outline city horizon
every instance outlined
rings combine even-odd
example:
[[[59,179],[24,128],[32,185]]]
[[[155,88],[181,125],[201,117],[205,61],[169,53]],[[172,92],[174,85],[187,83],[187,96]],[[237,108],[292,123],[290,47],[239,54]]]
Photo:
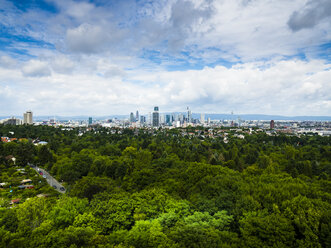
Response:
[[[205,115],[205,118],[213,118],[213,120],[231,120],[240,118],[246,120],[285,120],[302,121],[306,120],[309,121],[331,121],[331,116],[323,115],[298,115],[292,116],[284,115],[262,114],[228,113],[216,113],[196,112],[192,112],[192,116],[199,119],[201,114]],[[44,114],[36,115],[35,112],[33,118],[39,120],[37,121],[54,119],[63,120],[88,120],[89,117],[91,117],[95,120],[102,120],[111,118],[126,119],[130,119],[130,113],[134,113],[136,112],[132,112],[125,114],[115,114],[93,115],[84,114],[78,115],[63,115],[59,114],[53,115],[42,115]],[[162,115],[176,115],[181,114],[186,115],[188,111],[169,112],[171,111],[160,111],[159,114]],[[19,115],[0,115],[0,119],[10,118],[13,117],[18,118],[23,117],[23,114]],[[139,112],[139,116],[147,116],[153,113],[153,110],[147,113],[143,113]]]

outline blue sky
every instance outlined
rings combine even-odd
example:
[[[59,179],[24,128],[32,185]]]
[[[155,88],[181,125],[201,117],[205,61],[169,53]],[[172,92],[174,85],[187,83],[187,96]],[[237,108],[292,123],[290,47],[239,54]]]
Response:
[[[100,115],[125,114],[139,109],[143,114],[152,111],[154,105],[158,105],[161,112],[183,111],[189,105],[193,112],[250,114],[309,115],[331,115],[331,2],[327,0],[280,0],[276,1],[254,0],[189,0],[135,1],[131,0],[115,1],[33,0],[19,1],[0,0],[0,115],[19,115],[31,108],[36,115]]]

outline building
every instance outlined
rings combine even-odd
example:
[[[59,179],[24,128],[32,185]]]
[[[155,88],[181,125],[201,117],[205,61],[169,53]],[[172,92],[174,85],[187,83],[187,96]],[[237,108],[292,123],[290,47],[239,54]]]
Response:
[[[152,115],[152,126],[154,127],[158,127],[159,125],[159,109],[156,105],[154,108],[154,111]]]
[[[0,120],[0,124],[9,125],[20,125],[22,124],[22,120],[20,119],[14,118],[16,117],[11,117],[11,118]]]
[[[188,106],[187,108],[187,122],[190,123],[192,122],[192,114],[190,109],[189,108]]]
[[[136,114],[136,121],[139,122],[139,113],[137,109]]]
[[[171,125],[172,121],[171,115],[167,114],[169,115],[166,115],[166,120],[165,120],[167,125]]]
[[[92,117],[89,117],[88,120],[88,125],[92,125]]]
[[[204,113],[201,113],[200,119],[200,123],[203,124],[205,123],[205,117]]]
[[[144,116],[140,116],[140,123],[142,124],[146,123],[146,117]]]
[[[182,125],[184,122],[184,115],[180,113],[178,116],[178,119]]]
[[[135,120],[136,120],[134,115],[132,111],[130,114],[130,115],[129,119],[131,123],[135,122]]]
[[[27,112],[23,114],[23,124],[29,124],[29,125],[33,124],[33,115],[32,111],[25,111]]]
[[[147,119],[148,125],[152,125],[152,114],[150,111],[148,114],[148,118]]]
[[[165,124],[165,115],[163,114],[159,114],[159,124],[161,125]]]
[[[270,123],[270,129],[274,129],[275,125],[274,120],[271,120]]]

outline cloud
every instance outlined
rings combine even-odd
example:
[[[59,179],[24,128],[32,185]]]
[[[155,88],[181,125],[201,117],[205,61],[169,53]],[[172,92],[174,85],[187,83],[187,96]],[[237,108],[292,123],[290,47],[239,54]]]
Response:
[[[172,27],[168,30],[167,37],[169,48],[172,50],[178,50],[184,47],[185,41],[189,36],[190,34],[194,34],[200,28],[198,27],[203,25],[205,20],[210,18],[212,14],[212,10],[209,5],[207,6],[194,6],[193,2],[187,1],[177,1],[172,5],[171,10],[171,15],[169,21]]]
[[[51,64],[54,71],[60,73],[65,74],[69,74],[73,72],[75,65],[75,64],[73,61],[66,57],[62,55],[55,57]]]
[[[50,76],[51,74],[51,72],[47,63],[47,62],[42,61],[38,60],[31,60],[27,62],[26,63],[22,68],[22,72],[24,76],[33,77],[41,77]]]
[[[17,65],[17,61],[14,59],[8,56],[4,55],[5,56],[1,56],[0,59],[0,66],[4,67],[5,68],[12,68],[16,66]]]
[[[314,61],[308,62],[297,60],[291,61],[281,61],[273,63],[254,63],[238,64],[230,68],[219,66],[212,68],[206,67],[201,70],[180,71],[156,73],[154,77],[141,75],[135,78],[137,80],[154,82],[157,81],[161,85],[160,89],[154,88],[159,96],[159,101],[163,103],[167,109],[179,111],[186,105],[190,105],[194,111],[220,112],[227,113],[234,109],[238,113],[268,113],[288,115],[302,115],[311,113],[318,114],[330,114],[330,110],[321,103],[330,101],[331,87],[327,78],[331,73],[330,68],[321,61]]]
[[[331,18],[331,1],[327,0],[311,0],[307,2],[303,8],[298,11],[294,11],[290,17],[287,24],[291,29],[291,30],[295,32],[306,28],[312,28],[318,24],[323,20],[328,19],[327,21],[330,26],[331,21],[330,16]]]
[[[210,0],[206,1],[192,0],[145,1],[138,2],[130,1],[111,3],[100,2],[96,3],[84,1],[80,2],[68,0],[47,0],[57,6],[57,11],[50,13],[42,9],[32,8],[23,12],[7,2],[5,11],[0,12],[0,21],[12,35],[23,35],[37,40],[33,45],[45,48],[45,43],[62,53],[91,54],[101,54],[101,56],[126,56],[139,57],[145,50],[156,51],[160,54],[159,58],[173,56],[172,62],[176,66],[176,60],[185,54],[188,58],[197,59],[204,63],[213,63],[217,61],[251,61],[276,57],[293,56],[309,47],[325,43],[331,39],[330,23],[324,21],[322,26],[313,24],[328,19],[330,1],[325,0],[311,1],[303,6],[302,0],[293,0],[265,1],[261,0],[249,1],[244,0],[222,1]],[[291,32],[289,26],[294,30],[299,30],[302,26],[313,25],[314,29],[309,32]],[[200,58],[200,54],[205,54],[208,49],[218,50],[217,58],[206,56]],[[31,42],[26,49],[22,45],[19,50],[34,55]],[[303,24],[309,19],[309,24]]]
[[[74,29],[68,29],[67,31],[66,38],[69,49],[75,52],[89,53],[93,53],[101,51],[107,43],[109,39],[108,35],[101,27],[85,23]]]
[[[320,44],[328,44],[331,39],[329,1],[280,0],[276,1],[254,0],[217,0],[115,1],[98,1],[46,0],[57,7],[53,11],[37,8],[17,9],[11,1],[0,0],[0,24],[3,28],[3,40],[6,45],[1,48],[0,56],[0,92],[15,92],[16,109],[25,104],[21,99],[28,99],[29,107],[39,113],[80,114],[120,114],[133,111],[137,108],[142,112],[150,112],[153,105],[159,105],[162,111],[180,111],[188,105],[196,112],[229,112],[289,114],[330,114],[330,63],[318,59],[322,53],[327,54],[328,47]],[[0,106],[6,106],[5,100],[0,100]]]
[[[110,23],[107,27],[99,25],[95,25],[84,23],[76,28],[68,29],[66,33],[66,42],[70,51],[80,53],[90,54],[102,52],[106,50],[113,50],[117,47],[120,47],[123,43],[122,38],[123,40],[124,31],[115,29]]]
[[[18,110],[22,104],[40,115],[57,114],[76,115],[83,114],[104,115],[129,113],[137,108],[142,113],[149,113],[154,105],[158,105],[161,111],[183,111],[186,106],[190,106],[193,112],[229,113],[232,109],[235,113],[257,113],[291,115],[330,115],[331,87],[329,80],[331,76],[331,69],[329,65],[319,60],[308,61],[294,60],[270,62],[261,62],[241,63],[228,68],[222,66],[206,67],[200,70],[176,71],[135,69],[134,71],[121,69],[108,61],[103,61],[92,60],[97,66],[96,70],[103,73],[114,70],[113,74],[109,77],[100,76],[95,73],[86,73],[84,68],[76,68],[73,74],[60,74],[54,73],[48,77],[30,77],[17,73],[17,69],[0,69],[0,81],[5,83],[0,88],[15,93],[12,97]],[[125,73],[124,78],[120,73],[115,76],[118,71]],[[37,63],[30,60],[29,64]],[[24,103],[22,99],[29,99]]]

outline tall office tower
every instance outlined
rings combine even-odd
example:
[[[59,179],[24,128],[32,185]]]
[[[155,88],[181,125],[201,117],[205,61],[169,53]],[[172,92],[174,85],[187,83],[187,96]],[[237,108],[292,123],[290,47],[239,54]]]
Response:
[[[201,124],[204,124],[205,122],[205,117],[204,113],[201,113],[200,120]]]
[[[208,125],[209,124],[210,124],[211,121],[209,117],[207,120]]]
[[[176,114],[172,114],[171,117],[171,122],[178,121],[177,118],[178,120],[178,116]]]
[[[148,125],[152,125],[152,114],[153,113],[149,112],[147,118],[147,123]]]
[[[164,114],[160,114],[160,124],[165,124],[166,122],[166,115]]]
[[[159,125],[159,108],[156,106],[155,105],[152,119],[152,126],[154,127],[158,127]]]
[[[142,124],[146,123],[146,117],[144,116],[140,116],[140,123]]]
[[[270,129],[274,129],[275,125],[274,120],[271,120],[270,125]]]
[[[189,108],[188,106],[187,108],[187,122],[190,123],[192,122],[192,114],[190,109]]]
[[[92,125],[92,117],[89,117],[88,120],[88,125]]]
[[[139,113],[137,109],[136,114],[136,121],[139,122]]]
[[[167,125],[171,125],[172,121],[171,119],[171,115],[166,115],[166,120],[165,120]]]
[[[130,115],[130,121],[131,123],[135,122],[135,118],[133,112],[131,112]]]
[[[182,125],[184,122],[184,115],[183,114],[179,114],[178,117],[178,119]]]
[[[23,124],[33,124],[33,114],[31,110],[29,111],[25,111],[27,112],[23,114]]]

